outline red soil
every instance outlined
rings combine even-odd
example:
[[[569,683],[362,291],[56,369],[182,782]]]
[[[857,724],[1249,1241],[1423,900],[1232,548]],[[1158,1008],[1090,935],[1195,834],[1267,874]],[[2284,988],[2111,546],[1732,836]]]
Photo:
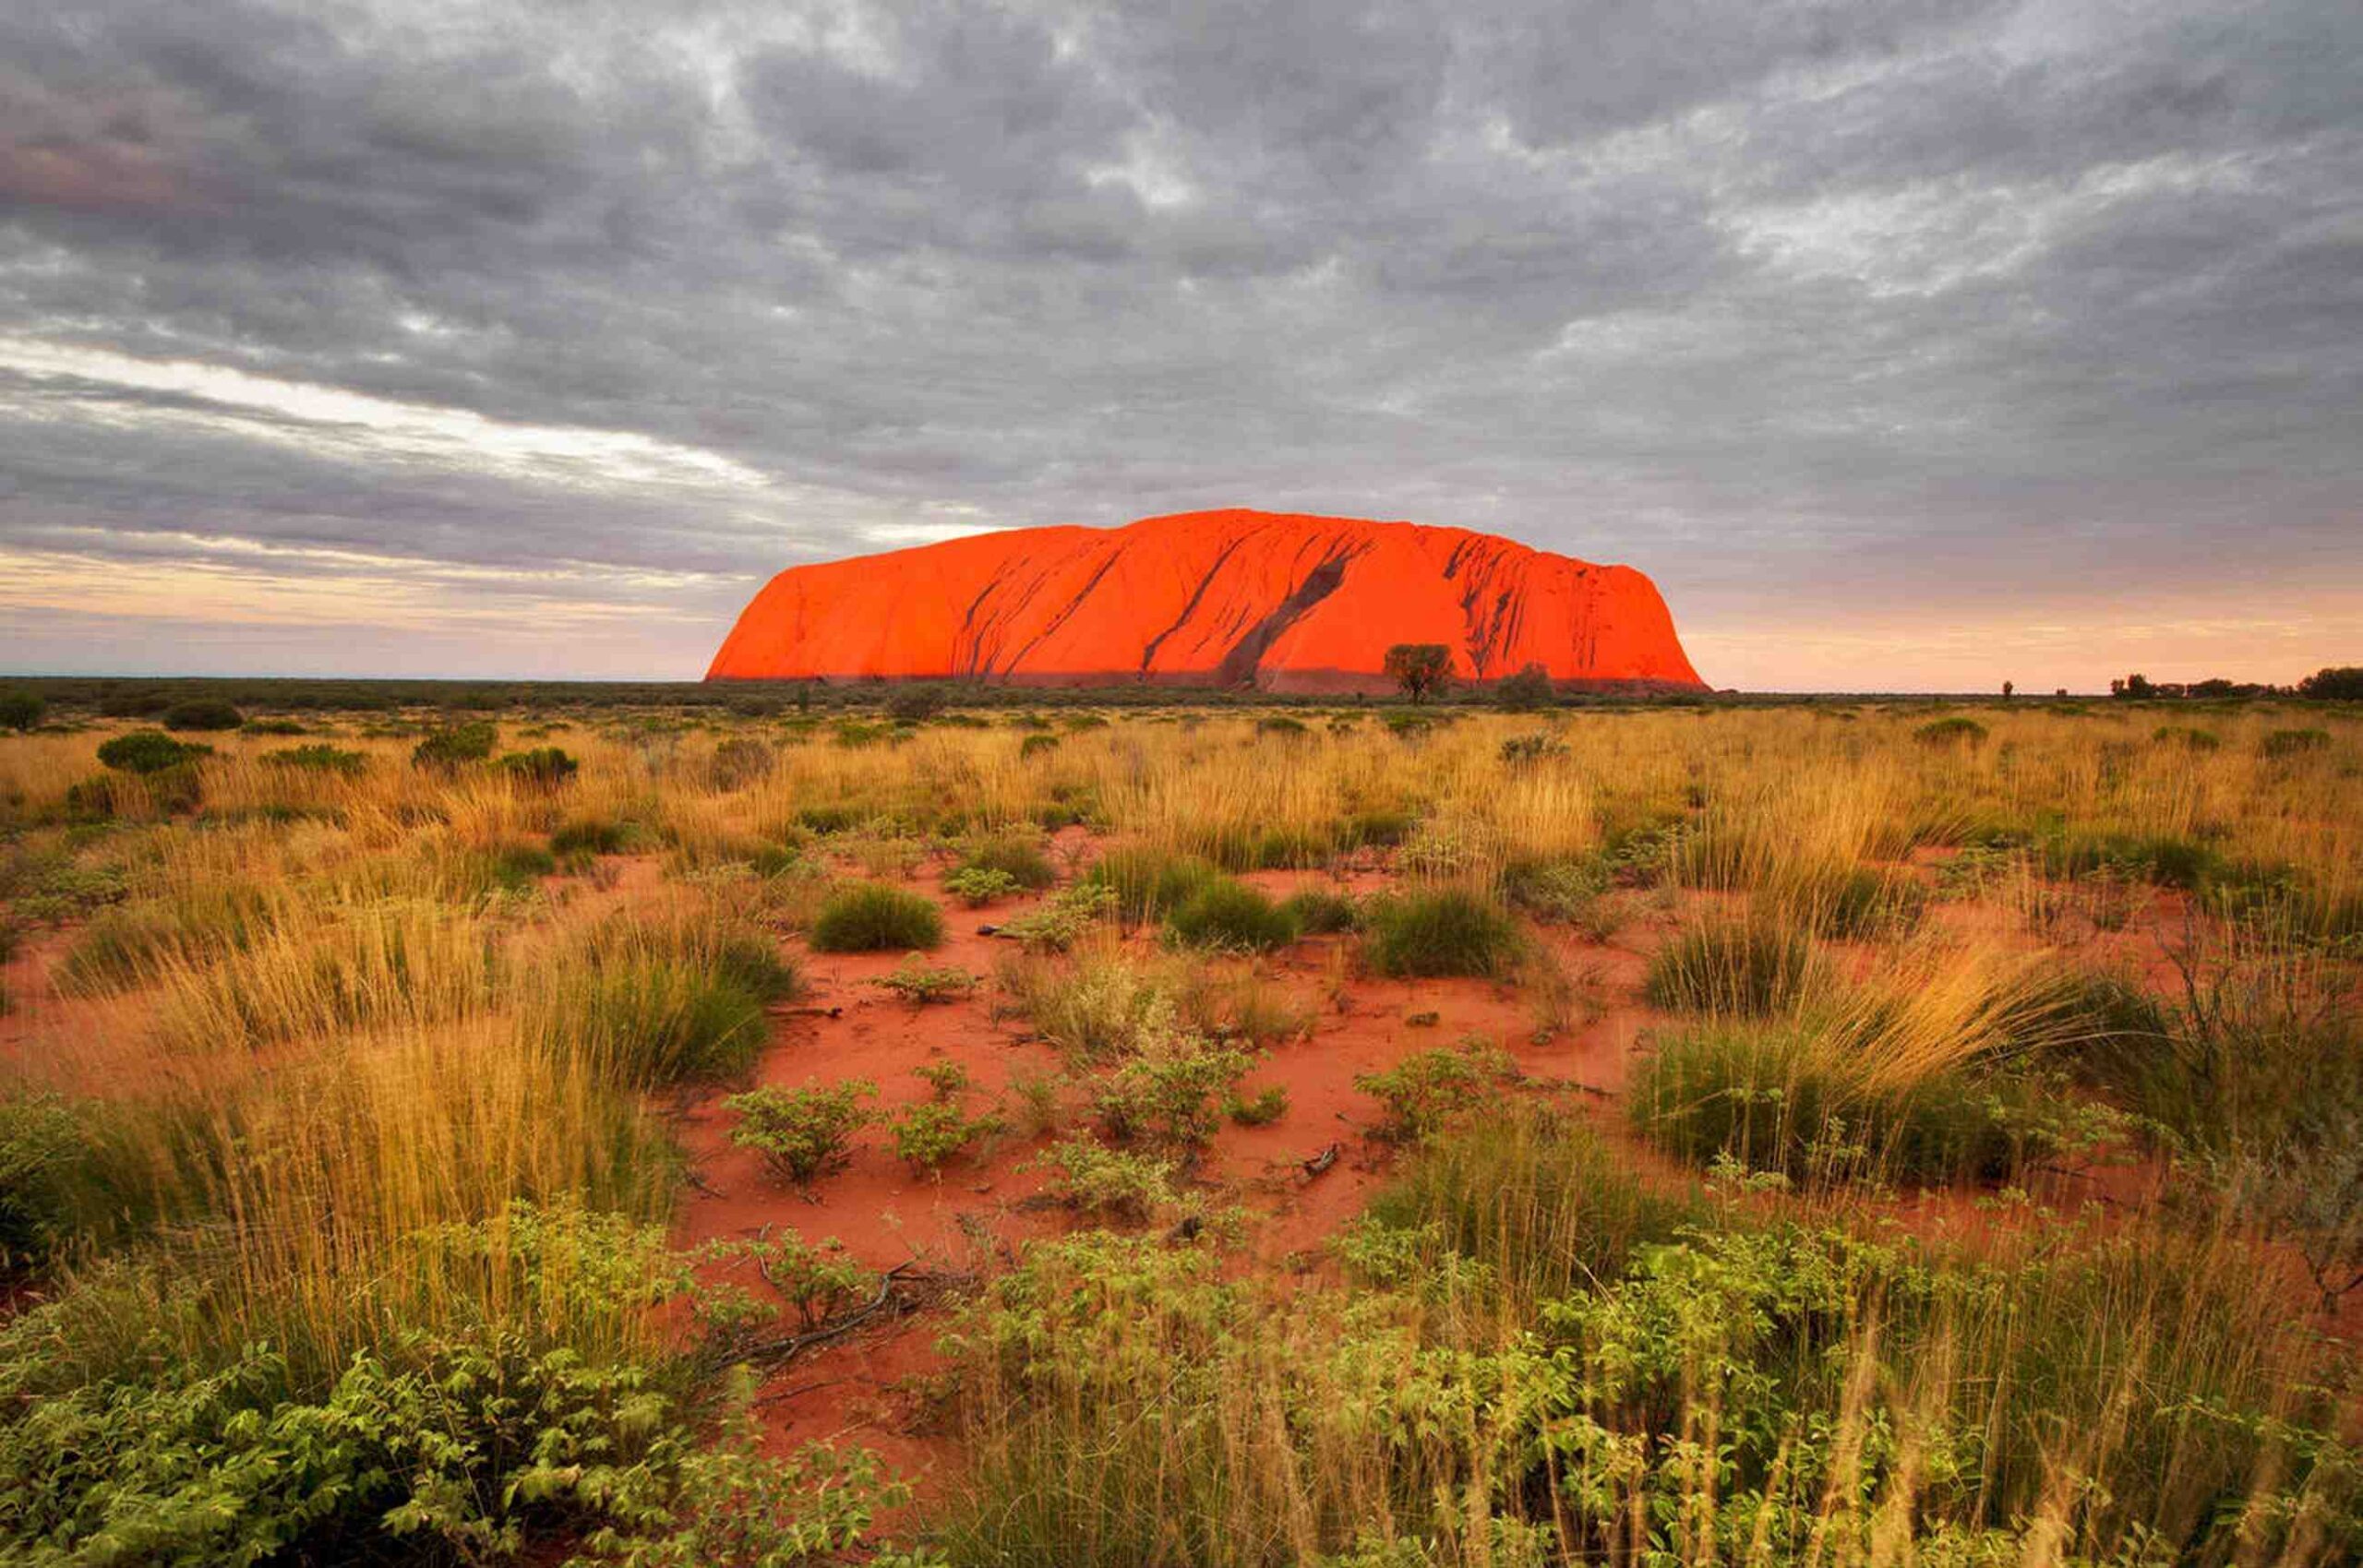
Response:
[[[1622,566],[1598,566],[1462,529],[1232,509],[1149,518],[1115,530],[1066,526],[1008,531],[781,572],[755,596],[713,661],[707,679],[961,678],[1049,684],[1136,682],[1246,685],[1279,691],[1385,690],[1385,650],[1400,642],[1445,645],[1462,680],[1495,680],[1537,664],[1560,684],[1702,688],[1657,590],[1644,575]]]

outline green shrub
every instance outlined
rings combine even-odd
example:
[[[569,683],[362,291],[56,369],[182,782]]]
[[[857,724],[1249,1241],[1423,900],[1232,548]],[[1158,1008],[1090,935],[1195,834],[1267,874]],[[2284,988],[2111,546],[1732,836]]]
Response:
[[[1058,749],[1060,743],[1058,737],[1050,735],[1035,734],[1025,736],[1020,745],[1018,754],[1021,760],[1052,753]]]
[[[838,952],[932,949],[941,943],[944,932],[941,911],[921,894],[883,883],[858,882],[831,892],[813,921],[810,940],[815,952]]]
[[[969,908],[982,908],[1000,899],[1013,896],[1023,890],[1014,877],[1003,870],[984,868],[966,868],[951,871],[943,879],[943,889]]]
[[[111,770],[140,775],[154,775],[211,754],[211,747],[199,743],[180,741],[159,731],[134,731],[110,739],[100,746],[96,754],[101,763]]]
[[[999,1129],[998,1119],[990,1116],[972,1118],[964,1114],[955,1105],[938,1100],[904,1107],[892,1125],[891,1131],[896,1153],[918,1174],[931,1175],[956,1154]]]
[[[1953,715],[1922,724],[1913,730],[1913,738],[1921,745],[1932,748],[1951,748],[1973,749],[1982,746],[1989,736],[1985,726],[1974,720],[1961,715]]]
[[[545,747],[502,755],[495,764],[501,772],[523,784],[546,788],[563,784],[579,771],[580,763],[560,748]]]
[[[83,1183],[90,1156],[84,1120],[59,1097],[45,1095],[17,1095],[0,1099],[0,1278],[43,1264],[77,1230],[77,1191]]]
[[[1506,1053],[1488,1042],[1474,1037],[1455,1047],[1433,1047],[1413,1053],[1384,1071],[1356,1076],[1353,1086],[1379,1102],[1384,1114],[1373,1135],[1396,1142],[1414,1143],[1429,1136],[1467,1113],[1496,1103],[1502,1084],[1517,1076],[1517,1068]]]
[[[1818,969],[1811,940],[1805,934],[1758,916],[1745,920],[1712,919],[1692,928],[1667,942],[1651,959],[1645,982],[1645,995],[1651,1005],[1664,1010],[1754,1016],[1769,1015],[1793,1007]]]
[[[270,751],[263,754],[260,760],[269,765],[298,771],[329,773],[348,777],[356,776],[366,770],[367,759],[363,753],[325,744],[316,744]]]
[[[433,730],[414,748],[411,760],[415,767],[446,773],[466,763],[483,761],[492,755],[498,737],[495,726],[488,721],[474,721]]]
[[[1505,768],[1533,767],[1541,763],[1565,759],[1569,752],[1566,743],[1545,731],[1505,738],[1501,744],[1497,755]]]
[[[1513,971],[1526,946],[1512,916],[1499,904],[1465,890],[1445,888],[1381,896],[1366,902],[1362,908],[1363,952],[1373,971],[1392,977],[1428,977],[1456,976],[1501,976]]]
[[[1259,891],[1226,877],[1209,881],[1167,913],[1164,925],[1174,939],[1185,944],[1245,952],[1265,952],[1295,940],[1296,931],[1287,914]]]
[[[1144,846],[1111,850],[1093,865],[1085,879],[1086,884],[1109,888],[1116,894],[1115,911],[1128,926],[1157,917],[1184,903],[1219,875],[1215,866],[1199,857],[1175,855]]]
[[[1137,1143],[1190,1160],[1212,1142],[1236,1083],[1253,1063],[1247,1053],[1185,1035],[1169,1035],[1127,1059],[1098,1083],[1094,1093],[1093,1108],[1110,1136],[1119,1143]]]
[[[1155,1214],[1182,1206],[1183,1200],[1176,1186],[1173,1162],[1145,1153],[1111,1150],[1086,1137],[1069,1137],[1055,1143],[1020,1168],[1050,1171],[1052,1179],[1047,1190],[1049,1196],[1081,1212],[1133,1223],[1145,1222]]]
[[[766,1086],[725,1099],[723,1107],[742,1119],[730,1134],[734,1143],[758,1150],[767,1168],[781,1179],[808,1191],[821,1178],[844,1168],[850,1162],[852,1135],[876,1119],[876,1113],[859,1102],[876,1095],[876,1085],[865,1080],[846,1080],[823,1088],[785,1089]]]
[[[1582,858],[1514,864],[1504,873],[1504,891],[1508,903],[1539,920],[1553,923],[1589,925],[1613,884],[1611,870],[1604,859],[1588,856]]]
[[[1303,737],[1310,733],[1306,725],[1301,721],[1288,715],[1264,715],[1255,721],[1255,733],[1260,736],[1269,736],[1288,739]]]
[[[2194,753],[2213,752],[2221,748],[2220,736],[2209,731],[2190,726],[2163,725],[2154,730],[2152,738],[2154,745],[2177,746]]]
[[[772,746],[758,736],[739,735],[727,736],[717,743],[708,766],[708,779],[713,788],[726,792],[737,791],[770,776],[776,765],[776,755]]]
[[[915,957],[907,959],[890,975],[873,979],[871,983],[891,991],[917,1006],[953,1001],[972,994],[979,983],[979,976],[957,967],[925,965]]]
[[[572,818],[560,824],[551,834],[550,848],[560,859],[571,861],[585,857],[626,853],[644,834],[638,825],[602,818]]]
[[[2326,731],[2316,728],[2273,730],[2264,736],[2260,743],[2260,754],[2269,760],[2283,760],[2326,750],[2331,746],[2331,737]]]
[[[244,717],[237,708],[224,701],[200,699],[176,702],[166,708],[161,716],[164,729],[178,732],[223,732],[237,730],[244,724]]]
[[[1030,952],[1064,952],[1109,914],[1116,895],[1108,887],[1086,882],[1067,888],[1038,906],[1002,924],[1000,933],[1016,940]]]

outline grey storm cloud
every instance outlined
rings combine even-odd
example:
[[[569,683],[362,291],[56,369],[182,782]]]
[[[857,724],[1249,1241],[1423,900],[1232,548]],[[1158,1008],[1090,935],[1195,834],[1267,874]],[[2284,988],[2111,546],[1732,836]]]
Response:
[[[594,673],[692,674],[754,583],[786,564],[974,530],[1244,503],[1456,522],[1650,571],[1722,681],[1775,681],[1797,668],[1762,652],[1783,626],[2105,601],[2133,610],[2233,582],[2265,621],[2293,595],[2363,588],[2363,13],[2348,0],[2105,4],[1698,0],[1638,3],[978,5],[271,4],[92,0],[0,13],[0,576],[6,658],[26,667],[157,666],[203,614],[269,619],[274,665],[352,649],[308,591],[407,584],[438,666],[564,667],[530,610],[609,616]],[[175,566],[204,574],[213,610],[115,592],[79,604],[77,581],[169,584]],[[239,597],[253,578],[297,611]]]

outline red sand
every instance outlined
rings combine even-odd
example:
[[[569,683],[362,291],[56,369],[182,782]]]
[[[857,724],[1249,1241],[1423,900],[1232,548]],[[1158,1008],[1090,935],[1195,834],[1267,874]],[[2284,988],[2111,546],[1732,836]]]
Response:
[[[1390,690],[1381,667],[1386,648],[1401,642],[1446,645],[1461,680],[1498,680],[1534,663],[1564,685],[1703,689],[1654,584],[1629,567],[1598,566],[1463,529],[1231,509],[1149,518],[1115,530],[1066,526],[1008,531],[781,572],[755,596],[714,659],[707,679],[959,678],[1043,684],[1142,682],[1256,687],[1276,691]]]

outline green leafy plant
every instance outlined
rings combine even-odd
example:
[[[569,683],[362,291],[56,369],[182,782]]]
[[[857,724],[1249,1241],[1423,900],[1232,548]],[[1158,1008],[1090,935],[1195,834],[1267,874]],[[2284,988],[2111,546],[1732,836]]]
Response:
[[[0,727],[20,733],[27,733],[39,726],[46,713],[48,706],[46,699],[30,690],[17,688],[0,693]]]
[[[952,870],[943,877],[943,889],[969,908],[980,908],[1022,892],[1022,886],[1015,877],[1003,870],[981,868],[967,868]]]
[[[935,1174],[948,1159],[1000,1128],[999,1119],[992,1116],[968,1117],[955,1105],[940,1100],[906,1107],[895,1117],[890,1131],[897,1154],[919,1174]]]
[[[847,1080],[822,1088],[808,1086],[795,1091],[769,1085],[726,1098],[723,1107],[741,1117],[731,1135],[732,1143],[757,1150],[773,1174],[800,1188],[809,1189],[822,1177],[842,1169],[850,1162],[853,1135],[876,1119],[876,1113],[860,1103],[876,1095],[876,1085],[865,1080]]]
[[[1473,1037],[1454,1047],[1433,1047],[1413,1053],[1385,1071],[1356,1076],[1355,1088],[1379,1102],[1384,1117],[1374,1131],[1375,1135],[1397,1143],[1414,1143],[1430,1136],[1458,1117],[1496,1101],[1502,1085],[1517,1075],[1514,1062],[1497,1045]]]
[[[980,976],[954,966],[930,966],[914,957],[908,958],[889,975],[872,979],[872,984],[891,991],[918,1007],[957,1000],[972,994],[980,982]]]

